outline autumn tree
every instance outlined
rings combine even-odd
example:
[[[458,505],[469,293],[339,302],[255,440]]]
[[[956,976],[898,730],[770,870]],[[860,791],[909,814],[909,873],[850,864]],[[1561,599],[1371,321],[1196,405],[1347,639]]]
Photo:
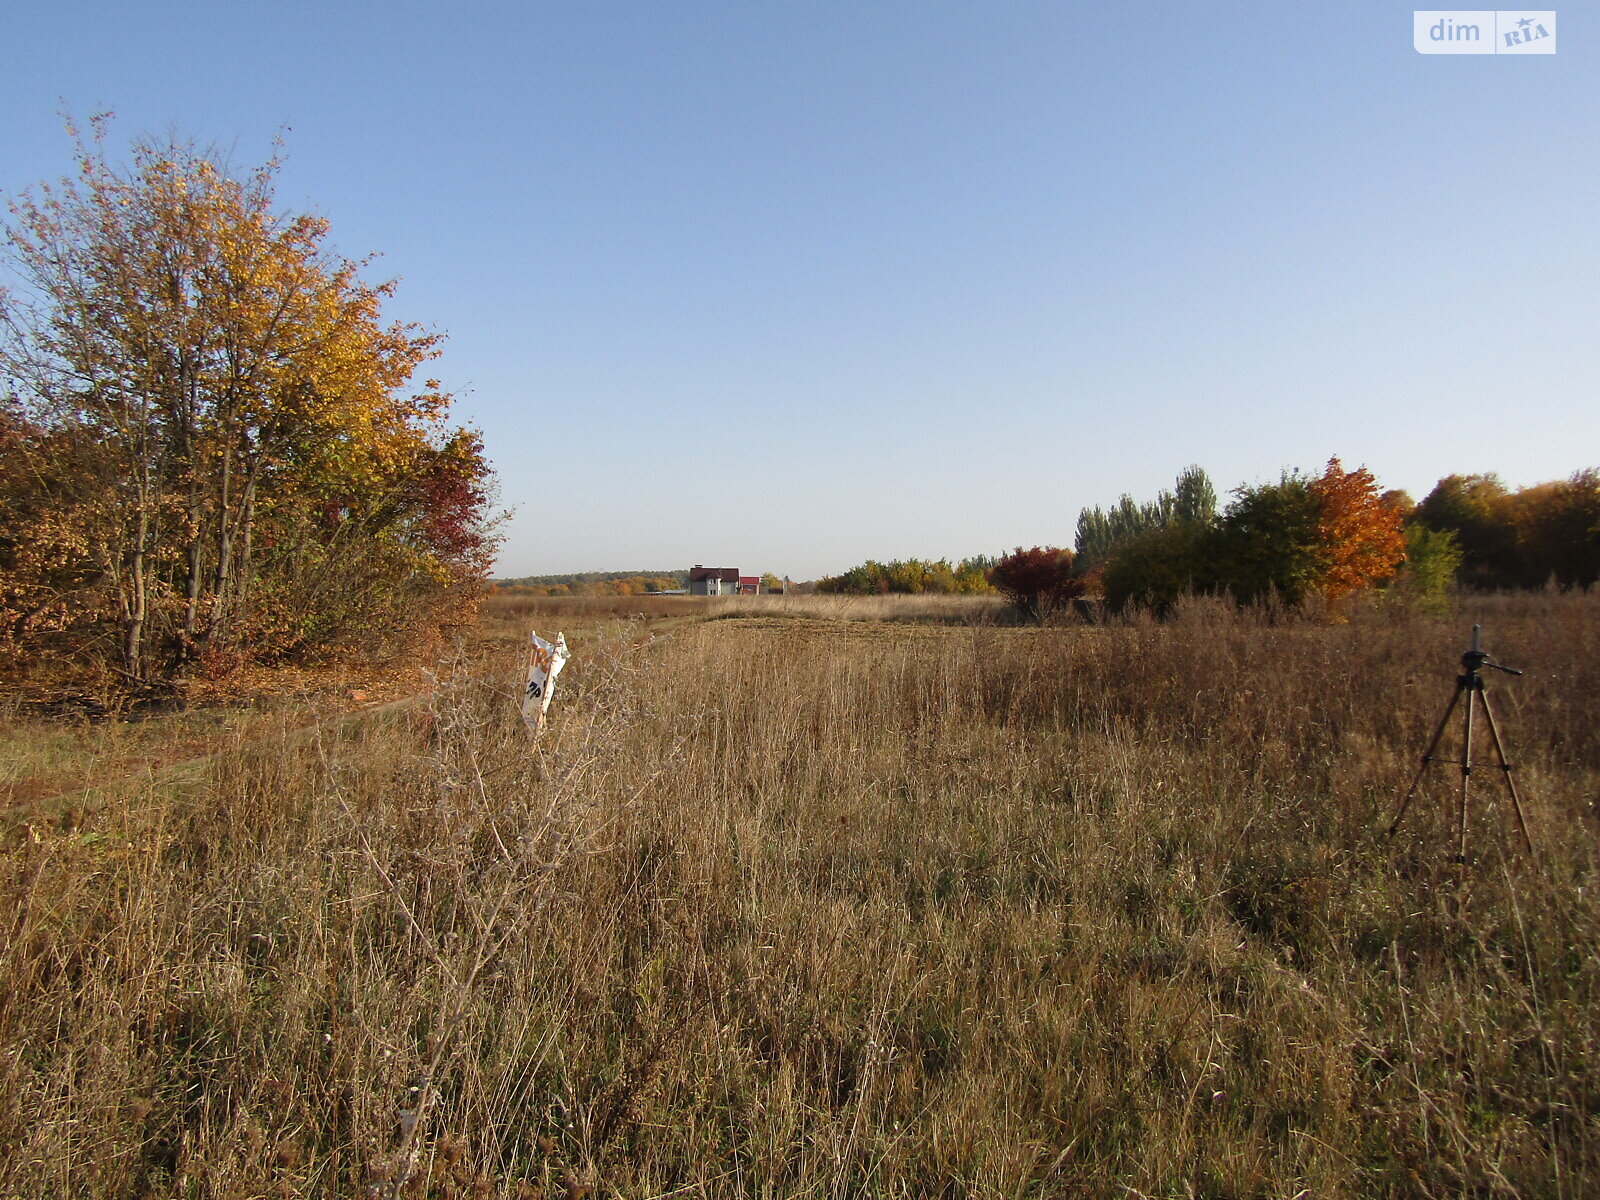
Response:
[[[1588,587],[1600,580],[1600,472],[1592,469],[1575,473],[1570,478],[1520,489],[1510,497],[1509,510],[1515,537],[1517,568],[1516,583],[1535,588],[1551,581],[1562,587]]]
[[[988,573],[988,581],[1029,620],[1043,620],[1056,613],[1084,591],[1084,582],[1073,574],[1073,552],[1064,548],[1036,546],[1026,550],[1019,547],[1001,559]]]
[[[1405,556],[1400,507],[1380,493],[1370,472],[1363,467],[1347,473],[1335,456],[1320,476],[1312,477],[1286,471],[1276,483],[1239,488],[1220,525],[1218,582],[1242,602],[1255,602],[1274,595],[1295,606],[1315,592],[1335,601],[1393,576]]]
[[[83,519],[76,575],[107,598],[117,632],[117,669],[136,683],[170,676],[210,650],[298,652],[434,615],[439,599],[469,594],[485,569],[490,549],[488,469],[475,434],[446,427],[451,398],[434,381],[413,385],[417,367],[437,353],[438,335],[381,317],[394,284],[365,282],[364,267],[329,250],[325,219],[280,212],[273,197],[277,160],[235,175],[213,152],[176,138],[135,140],[125,165],[105,154],[105,122],[97,119],[89,136],[74,132],[76,175],[16,197],[4,234],[16,290],[0,299],[0,363],[15,382],[13,405],[47,438],[95,443],[95,460],[64,451],[56,469],[103,484]]]
[[[104,502],[113,467],[106,447],[82,428],[51,430],[30,419],[11,395],[0,396],[0,662],[13,678],[25,664],[25,648],[52,643],[76,626],[113,619],[104,591],[95,587],[101,572],[87,549],[107,538],[114,515]]]
[[[1452,534],[1461,551],[1460,580],[1469,587],[1492,588],[1540,587],[1552,582],[1563,587],[1588,587],[1600,580],[1600,470],[1580,470],[1567,479],[1536,484],[1512,491],[1493,474],[1444,476],[1411,514],[1410,522],[1433,531]]]
[[[1321,551],[1317,584],[1323,594],[1334,601],[1394,576],[1406,554],[1400,507],[1387,501],[1377,489],[1373,475],[1364,467],[1346,472],[1337,457],[1330,459],[1322,475],[1310,485],[1318,507],[1316,537]]]
[[[1380,501],[1387,507],[1393,510],[1402,522],[1409,521],[1416,509],[1416,503],[1405,489],[1388,489],[1381,494]]]
[[[1512,585],[1517,576],[1516,531],[1509,490],[1495,474],[1451,475],[1440,479],[1432,491],[1419,502],[1409,519],[1433,531],[1453,533],[1462,553],[1462,581],[1470,585],[1491,587]]]

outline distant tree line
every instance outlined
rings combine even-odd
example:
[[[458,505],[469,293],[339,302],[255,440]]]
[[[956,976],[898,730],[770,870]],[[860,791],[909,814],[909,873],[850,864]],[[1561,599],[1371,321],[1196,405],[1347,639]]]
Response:
[[[816,591],[827,594],[871,595],[882,594],[988,594],[994,591],[987,574],[999,560],[985,556],[975,556],[953,564],[946,560],[896,560],[885,563],[870,560],[837,576],[826,577],[818,581]]]
[[[1406,515],[1409,525],[1453,538],[1461,553],[1460,581],[1476,588],[1538,588],[1552,582],[1558,586],[1588,588],[1600,580],[1600,470],[1586,469],[1564,480],[1510,490],[1493,474],[1447,476]]]
[[[560,585],[591,585],[633,580],[668,581],[667,590],[686,586],[689,574],[688,569],[676,570],[644,570],[587,572],[525,576],[514,578],[496,578],[495,585],[502,587],[534,587]]]
[[[499,579],[493,582],[497,588],[527,595],[552,597],[598,595],[644,595],[681,590],[688,586],[690,571],[686,569],[677,571],[592,572]],[[760,586],[764,593],[775,594],[784,592],[784,581],[769,571],[760,576]]]
[[[1079,518],[1074,571],[1099,590],[1113,609],[1136,603],[1161,610],[1185,593],[1222,593],[1248,604],[1272,598],[1296,606],[1314,594],[1334,600],[1380,586],[1422,602],[1435,602],[1455,583],[1481,588],[1590,586],[1600,578],[1600,471],[1582,470],[1567,480],[1510,491],[1492,475],[1446,476],[1419,505],[1400,491],[1381,492],[1368,470],[1346,471],[1335,457],[1319,476],[1285,471],[1276,482],[1236,488],[1228,505],[1219,511],[1212,486],[1198,467],[1187,468],[1172,491],[1142,505],[1125,496],[1113,510],[1084,509]]]
[[[681,590],[685,585],[686,573],[668,573],[651,575],[601,572],[567,576],[529,577],[524,579],[497,580],[495,586],[500,589],[531,596],[559,597],[568,596],[642,595]]]

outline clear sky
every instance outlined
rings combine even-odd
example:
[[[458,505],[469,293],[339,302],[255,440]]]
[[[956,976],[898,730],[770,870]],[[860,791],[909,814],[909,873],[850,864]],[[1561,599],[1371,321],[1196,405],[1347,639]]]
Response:
[[[1591,5],[1560,10],[1555,56],[1418,55],[1409,7],[1387,2],[1205,4],[851,0],[524,0],[518,3],[58,2],[7,5],[0,91],[0,191],[69,171],[59,112],[116,111],[116,137],[167,129],[232,146],[239,165],[259,163],[280,126],[289,129],[279,199],[329,217],[337,249],[403,281],[389,312],[450,334],[435,374],[460,393],[459,416],[482,427],[512,519],[501,574],[720,565],[809,579],[872,558],[964,556],[1037,543],[1070,544],[1080,507],[1151,495],[1195,462],[1224,490],[1339,457],[1421,497],[1443,473],[1490,471],[1521,485],[1599,465],[1600,92]]]

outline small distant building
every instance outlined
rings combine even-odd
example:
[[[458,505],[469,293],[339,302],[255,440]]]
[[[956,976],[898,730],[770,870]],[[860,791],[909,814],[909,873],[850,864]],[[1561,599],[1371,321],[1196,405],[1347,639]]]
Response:
[[[697,564],[692,569],[689,576],[688,595],[758,595],[762,593],[761,576],[742,576],[736,568],[710,568]]]
[[[688,592],[692,595],[729,595],[740,594],[742,580],[737,568],[709,568],[696,564],[689,573]]]

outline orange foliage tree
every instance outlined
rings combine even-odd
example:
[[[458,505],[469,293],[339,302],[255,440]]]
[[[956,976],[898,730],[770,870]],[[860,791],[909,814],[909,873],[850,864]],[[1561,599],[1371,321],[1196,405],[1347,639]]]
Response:
[[[1395,575],[1406,554],[1401,512],[1380,493],[1373,476],[1365,467],[1345,472],[1336,456],[1330,459],[1323,474],[1310,484],[1318,503],[1317,538],[1320,554],[1319,587],[1328,598],[1336,600]]]

